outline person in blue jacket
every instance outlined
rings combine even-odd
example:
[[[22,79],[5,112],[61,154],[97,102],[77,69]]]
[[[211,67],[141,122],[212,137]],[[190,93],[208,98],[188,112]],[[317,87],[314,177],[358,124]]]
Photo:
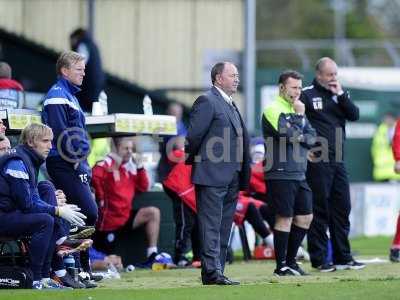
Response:
[[[47,125],[53,130],[54,136],[52,143],[52,147],[46,161],[47,170],[57,189],[61,189],[65,194],[70,203],[74,204],[81,208],[83,214],[87,217],[86,224],[91,226],[96,223],[98,210],[96,203],[90,189],[91,171],[87,161],[87,157],[90,152],[89,138],[86,131],[85,116],[75,95],[80,89],[85,73],[85,64],[84,57],[76,52],[68,51],[61,54],[58,59],[56,65],[56,70],[58,77],[57,82],[51,87],[46,96],[43,103],[42,116],[42,122]],[[81,260],[82,266],[85,271],[90,273],[89,256],[86,250],[81,253]]]
[[[58,284],[50,279],[50,263],[57,243],[61,243],[68,234],[61,218],[72,224],[84,225],[85,216],[79,212],[79,208],[75,205],[60,203],[55,195],[55,187],[49,182],[43,181],[38,183],[38,174],[39,168],[49,153],[53,136],[51,129],[45,125],[37,124],[31,124],[22,131],[21,140],[22,144],[0,157],[0,235],[17,238],[23,236],[31,236],[29,248],[30,266],[33,273],[33,287],[38,289],[45,288],[61,288]],[[43,196],[44,194],[51,195],[52,197]]]

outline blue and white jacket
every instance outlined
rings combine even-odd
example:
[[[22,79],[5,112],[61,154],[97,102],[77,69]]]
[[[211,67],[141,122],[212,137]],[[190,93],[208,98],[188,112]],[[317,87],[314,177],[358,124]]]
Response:
[[[40,165],[44,162],[32,149],[24,145],[20,145],[15,148],[17,149],[12,149],[10,153],[5,155],[0,158],[0,212],[6,212],[21,211],[24,213],[47,213],[55,216],[55,207],[46,203],[40,198],[37,186],[38,186],[37,176]]]
[[[74,163],[86,158],[90,152],[90,146],[89,137],[86,128],[84,114],[75,95],[80,89],[61,76],[58,81],[51,88],[48,92],[43,103],[42,116],[42,122],[52,128],[54,136],[52,143],[52,148],[48,157],[60,156],[65,160]]]

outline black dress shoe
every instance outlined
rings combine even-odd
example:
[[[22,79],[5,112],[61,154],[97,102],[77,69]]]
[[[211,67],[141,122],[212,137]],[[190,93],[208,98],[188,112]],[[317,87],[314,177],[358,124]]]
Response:
[[[227,285],[240,285],[240,282],[238,281],[232,280],[223,275],[223,278],[226,279],[224,280],[229,282],[229,284],[224,284]]]

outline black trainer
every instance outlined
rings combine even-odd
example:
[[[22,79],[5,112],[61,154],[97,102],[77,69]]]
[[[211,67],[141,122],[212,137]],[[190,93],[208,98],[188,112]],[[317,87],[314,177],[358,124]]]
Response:
[[[239,281],[230,279],[224,275],[221,276],[228,281],[229,281],[230,284],[228,285],[240,285],[240,282]]]
[[[336,271],[336,267],[332,264],[324,263],[326,264],[323,264],[318,266],[314,266],[312,267],[318,270],[323,273],[332,272]]]
[[[153,264],[155,261],[155,259],[158,254],[159,253],[154,252],[149,256],[145,262],[141,263],[135,264],[135,267],[147,269],[151,269]]]
[[[308,276],[309,274],[304,271],[297,263],[293,263],[295,264],[290,264],[289,267],[293,272],[294,270],[294,273],[297,273],[296,276]]]
[[[86,286],[82,283],[74,280],[74,278],[67,272],[64,276],[60,277],[56,276],[53,277],[53,280],[57,281],[63,285],[63,286],[70,287],[74,289],[86,288],[84,287]]]
[[[400,249],[390,249],[390,253],[389,257],[390,261],[395,262],[400,262]]]
[[[104,279],[104,278],[105,277],[100,274],[95,274],[91,272],[88,272],[91,280],[92,280],[96,282],[100,281]]]
[[[97,283],[96,285],[93,280],[90,279],[90,277],[89,273],[85,272],[80,272],[78,275],[79,280],[85,287],[86,288],[95,288],[97,287]]]
[[[365,268],[365,264],[363,263],[358,262],[354,260],[352,260],[345,264],[336,264],[336,269],[339,270],[359,270]]]
[[[278,277],[289,276],[296,276],[296,275],[295,271],[290,268],[291,267],[286,266],[279,268],[275,269],[273,274]]]
[[[94,281],[86,279],[84,280],[79,281],[84,285],[86,289],[95,288],[98,286],[96,285],[98,284],[94,283]]]

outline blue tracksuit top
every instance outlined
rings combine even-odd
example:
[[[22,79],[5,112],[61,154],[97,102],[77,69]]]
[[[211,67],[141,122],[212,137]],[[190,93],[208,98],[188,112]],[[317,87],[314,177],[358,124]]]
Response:
[[[60,156],[68,162],[75,163],[84,159],[90,154],[90,148],[89,137],[86,130],[85,117],[83,112],[75,95],[80,89],[64,78],[59,76],[59,79],[51,88],[44,99],[42,113],[42,122],[52,128],[54,136],[52,143],[52,148],[48,157],[56,156]]]
[[[30,147],[23,145],[19,145],[8,154],[5,155],[0,158],[0,211],[5,212],[11,212],[17,210],[27,213],[47,213],[54,216],[55,212],[54,206],[48,204],[41,199],[37,187],[37,175],[39,168],[43,161]]]

